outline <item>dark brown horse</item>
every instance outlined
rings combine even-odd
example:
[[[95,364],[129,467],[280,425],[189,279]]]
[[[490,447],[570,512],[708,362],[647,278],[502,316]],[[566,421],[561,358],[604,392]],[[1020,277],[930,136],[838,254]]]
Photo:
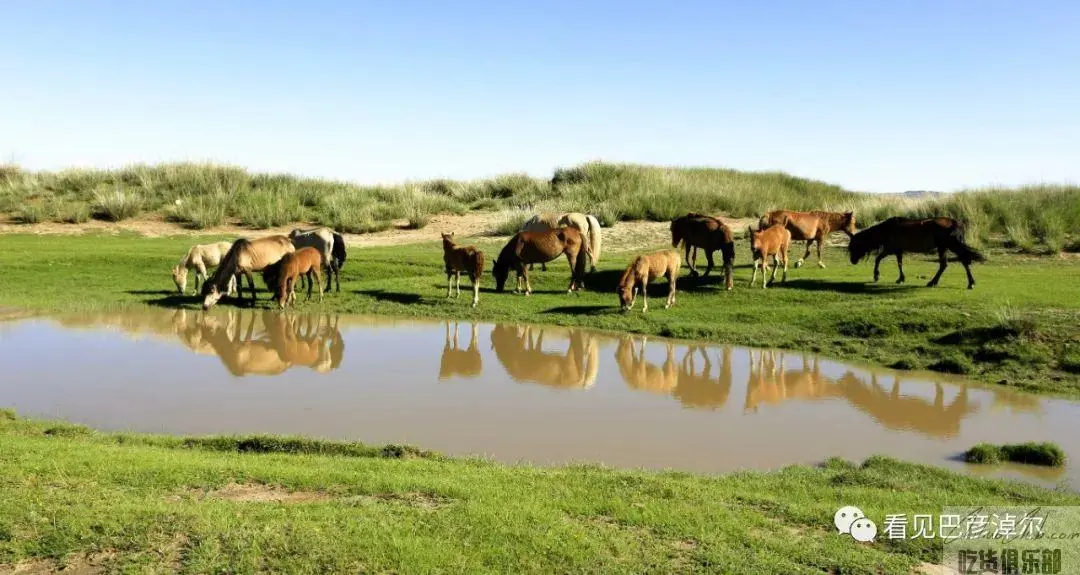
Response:
[[[984,256],[964,242],[964,226],[960,221],[944,217],[920,219],[893,217],[865,229],[852,236],[848,249],[851,263],[856,264],[873,252],[877,252],[874,268],[874,282],[878,281],[880,261],[891,254],[896,256],[899,272],[898,284],[905,281],[902,263],[903,252],[924,253],[938,252],[939,270],[928,283],[927,287],[935,287],[947,266],[946,251],[954,252],[964,267],[968,278],[968,289],[972,289],[976,283],[969,266],[974,261],[985,261]]]
[[[707,277],[714,265],[712,252],[719,250],[723,256],[725,275],[725,283],[728,290],[733,288],[732,272],[735,250],[732,230],[718,219],[711,216],[691,212],[672,221],[670,227],[673,247],[679,247],[680,241],[684,243],[686,262],[693,277],[698,275],[695,265],[696,257],[696,249],[693,260],[690,256],[690,247],[699,247],[705,251],[708,266],[703,275]]]
[[[526,288],[525,295],[531,294],[531,287],[526,269],[528,264],[549,262],[561,255],[566,255],[571,271],[571,280],[568,293],[582,288],[587,264],[591,257],[589,247],[579,230],[569,227],[564,227],[545,231],[531,232],[527,231],[517,233],[503,248],[494,263],[493,271],[497,291],[503,292],[510,270],[514,269],[517,274],[515,293],[519,292],[522,278],[524,278]]]

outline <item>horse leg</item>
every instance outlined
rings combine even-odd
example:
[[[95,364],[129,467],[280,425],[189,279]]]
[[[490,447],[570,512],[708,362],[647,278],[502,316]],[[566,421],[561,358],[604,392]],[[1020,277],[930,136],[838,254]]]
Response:
[[[319,300],[320,304],[323,300],[324,290],[322,283],[322,275],[320,272],[316,271],[314,275],[318,286],[319,294]],[[327,276],[327,287],[329,287],[329,276]]]
[[[786,283],[786,280],[788,268],[788,255],[786,251],[781,251],[780,254],[782,255],[783,271],[781,283]]]
[[[693,249],[693,256],[691,256],[691,247],[688,241],[684,240],[684,246],[685,254],[684,259],[687,263],[690,270],[690,276],[695,278],[698,274],[695,265],[696,256],[697,250],[696,245]]]
[[[826,267],[822,260],[822,250],[824,239],[825,239],[823,234],[817,238],[816,243],[816,248],[818,263],[819,267],[824,268]]]
[[[875,260],[873,279],[874,282],[878,282],[880,275],[879,269],[880,263],[889,253],[883,251],[882,253],[879,253]]]
[[[774,255],[774,259],[772,273],[769,279],[770,284],[775,284],[775,276],[780,267],[781,262],[778,254]]]
[[[805,251],[804,255],[796,262],[795,267],[798,268],[804,263],[805,259],[809,257],[811,252],[811,247],[814,240],[806,240]]]
[[[472,283],[473,291],[473,296],[472,307],[476,307],[478,305],[479,285],[479,276],[475,274],[470,274],[470,279]],[[475,330],[475,323],[474,328]]]
[[[968,258],[964,258],[960,260],[965,270],[968,280],[968,289],[973,289],[975,284],[975,280],[972,274],[970,267],[971,262]]]
[[[927,287],[934,287],[937,285],[940,278],[947,266],[946,250],[943,246],[938,248],[939,256],[939,269],[933,278],[928,282]]]
[[[768,263],[769,259],[767,255],[762,258],[762,285],[763,289],[767,289],[767,282],[769,271],[769,267]]]
[[[456,270],[455,273],[455,285],[456,293],[455,297],[460,297],[460,288],[461,270]]]
[[[899,272],[899,276],[897,280],[896,279],[896,284],[901,284],[905,282],[905,277],[902,265],[902,253],[897,253],[896,258]]]
[[[675,300],[675,283],[676,281],[675,274],[669,271],[666,275],[669,282],[669,292],[667,302],[665,306],[665,310],[669,308],[674,304]]]
[[[242,273],[247,277],[253,308],[256,304],[256,293],[254,280],[253,275],[250,271],[245,270]],[[238,281],[238,289],[242,288]],[[242,296],[241,299],[242,302]]]
[[[753,262],[753,273],[752,278],[750,281],[749,286],[752,287],[757,276],[759,270],[760,262],[758,258],[755,258]]]
[[[714,266],[713,251],[708,249],[704,249],[706,255],[707,263],[706,271],[704,272],[704,276],[707,277]]]
[[[648,273],[642,274],[641,283],[641,290],[643,298],[643,305],[642,312],[646,313],[648,309],[647,291],[648,277]]]
[[[452,292],[452,281],[453,273],[448,266],[446,270],[447,280],[447,299],[451,298]]]

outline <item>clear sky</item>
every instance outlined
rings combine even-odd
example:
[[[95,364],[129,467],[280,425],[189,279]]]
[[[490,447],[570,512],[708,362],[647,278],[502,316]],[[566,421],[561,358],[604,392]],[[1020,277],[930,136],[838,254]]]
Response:
[[[181,160],[205,160],[371,183],[440,177],[473,178],[518,170],[548,177],[554,167],[599,160],[785,171],[867,191],[950,190],[967,186],[1080,181],[1080,7],[1075,0],[907,0],[807,1],[613,0],[383,1],[199,0],[0,0],[0,158],[35,170]]]

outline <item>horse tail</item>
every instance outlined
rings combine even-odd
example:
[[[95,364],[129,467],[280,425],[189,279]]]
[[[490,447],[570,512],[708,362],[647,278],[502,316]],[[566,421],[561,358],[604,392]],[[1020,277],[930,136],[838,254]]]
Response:
[[[339,270],[343,268],[346,258],[346,248],[344,239],[342,235],[335,231],[333,234],[333,243],[332,254],[334,263],[337,269]]]
[[[966,230],[966,225],[962,222],[955,220],[950,233],[955,243],[954,250],[958,256],[963,261],[982,262],[986,261],[985,255],[969,245],[965,242]]]
[[[585,215],[588,224],[589,232],[589,240],[593,267],[600,260],[601,246],[601,226],[597,218],[592,215]]]

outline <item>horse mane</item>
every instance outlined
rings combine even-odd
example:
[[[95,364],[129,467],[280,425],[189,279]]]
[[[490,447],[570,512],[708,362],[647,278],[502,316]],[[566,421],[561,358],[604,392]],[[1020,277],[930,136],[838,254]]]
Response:
[[[203,284],[203,296],[210,294],[210,286],[216,287],[217,291],[220,292],[227,289],[229,278],[234,276],[239,266],[239,259],[241,251],[245,249],[250,249],[251,241],[245,238],[239,238],[232,245],[228,251],[223,257],[213,276]]]

